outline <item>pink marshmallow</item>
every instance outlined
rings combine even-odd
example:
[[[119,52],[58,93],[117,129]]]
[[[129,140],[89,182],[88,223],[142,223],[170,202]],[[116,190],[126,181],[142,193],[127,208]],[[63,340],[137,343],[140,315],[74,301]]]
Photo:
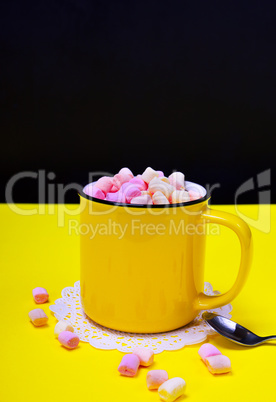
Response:
[[[42,326],[46,324],[48,320],[48,318],[44,311],[40,308],[38,308],[31,310],[28,314],[30,319],[35,326]]]
[[[141,190],[137,187],[134,185],[131,184],[125,188],[124,193],[126,197],[126,202],[129,203],[130,203],[133,198],[136,197],[141,196]]]
[[[227,373],[231,371],[231,363],[230,359],[226,356],[222,355],[217,355],[215,356],[211,356],[206,358],[206,365],[209,371],[213,374],[222,374]]]
[[[150,195],[146,194],[144,195],[140,195],[142,196],[135,197],[131,199],[130,204],[134,204],[147,205],[152,205],[153,203],[151,198]]]
[[[117,173],[113,178],[113,186],[117,188],[118,191],[124,183],[129,182],[129,181],[132,177],[128,174]]]
[[[161,385],[166,381],[168,380],[168,373],[164,370],[159,370],[152,370],[148,371],[146,378],[147,386],[149,390],[158,389],[160,385]]]
[[[134,185],[140,189],[142,191],[143,191],[147,190],[148,186],[142,179],[135,177],[133,178],[128,182]]]
[[[34,299],[37,304],[41,304],[47,302],[47,301],[49,297],[48,293],[46,289],[41,287],[37,287],[33,289],[32,292]]]
[[[94,188],[95,182],[87,184],[83,189],[83,192],[88,195],[91,196],[92,196],[93,186]]]
[[[127,175],[131,176],[132,179],[134,176],[132,172],[129,168],[125,167],[123,168],[119,171],[119,174]]]
[[[200,193],[196,191],[192,190],[189,190],[188,193],[189,193],[190,199],[191,201],[196,200],[202,197]]]
[[[164,173],[161,171],[157,171],[157,172],[159,175],[159,177],[164,177]]]
[[[119,191],[112,193],[113,192],[107,193],[105,200],[113,202],[124,203],[126,203],[126,199],[125,194],[121,191],[119,189]]]
[[[84,190],[85,194],[96,198],[103,199],[105,198],[105,193],[96,186],[91,184],[87,185]]]
[[[133,354],[127,354],[123,356],[123,357],[120,364],[119,365],[118,370],[122,375],[131,377],[135,376],[139,367],[140,363],[139,357]]]
[[[124,182],[126,183],[123,183],[120,189],[120,191],[124,192],[125,194],[126,189],[130,186],[132,186],[132,184],[128,182]]]
[[[202,360],[205,362],[207,357],[213,356],[220,355],[222,354],[216,347],[209,343],[206,343],[202,345],[198,351],[199,354]]]
[[[58,339],[60,343],[64,346],[69,349],[73,349],[77,347],[79,343],[80,340],[78,336],[74,333],[70,331],[63,331],[58,335]]]
[[[135,176],[135,178],[140,179],[144,181],[142,178],[142,176],[143,175],[139,174]],[[147,185],[147,184],[145,181],[146,185]]]
[[[95,184],[95,186],[101,190],[106,195],[111,189],[113,185],[113,178],[106,176],[102,176]]]
[[[116,186],[112,185],[110,192],[113,193],[118,191]]]
[[[143,347],[137,347],[133,349],[132,353],[138,356],[138,357],[140,361],[140,365],[145,366],[149,366],[153,363],[154,357],[154,353],[151,349]]]

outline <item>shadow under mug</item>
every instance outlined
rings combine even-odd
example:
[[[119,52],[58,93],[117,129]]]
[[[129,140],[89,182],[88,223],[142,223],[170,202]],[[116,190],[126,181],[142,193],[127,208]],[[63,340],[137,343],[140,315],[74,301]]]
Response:
[[[203,198],[181,204],[159,205],[150,205],[146,206],[115,203],[97,199],[80,192],[80,259],[81,304],[86,314],[94,321],[106,327],[116,330],[137,333],[155,333],[173,330],[183,326],[192,321],[200,310],[217,308],[230,302],[238,295],[246,280],[252,257],[252,238],[249,226],[239,217],[225,212],[209,209],[207,192],[202,186],[186,181],[186,187],[200,192]],[[206,223],[222,224],[233,230],[238,236],[241,247],[241,258],[239,270],[235,283],[229,291],[220,295],[208,296],[203,293],[206,232]]]

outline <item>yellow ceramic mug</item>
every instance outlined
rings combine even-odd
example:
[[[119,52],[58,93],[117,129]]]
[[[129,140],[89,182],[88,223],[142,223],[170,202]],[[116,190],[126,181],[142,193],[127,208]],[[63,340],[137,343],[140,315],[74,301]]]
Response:
[[[94,321],[109,328],[128,332],[145,333],[154,333],[173,330],[191,322],[200,310],[218,307],[229,303],[241,290],[245,282],[251,262],[251,232],[248,225],[241,219],[229,213],[208,209],[208,197],[205,189],[197,184],[186,182],[187,186],[201,192],[203,198],[183,204],[145,206],[114,203],[97,199],[80,192],[80,208],[81,300],[85,313]],[[213,296],[203,295],[206,225],[209,221],[227,226],[237,234],[241,245],[241,260],[238,276],[232,288],[224,294]]]

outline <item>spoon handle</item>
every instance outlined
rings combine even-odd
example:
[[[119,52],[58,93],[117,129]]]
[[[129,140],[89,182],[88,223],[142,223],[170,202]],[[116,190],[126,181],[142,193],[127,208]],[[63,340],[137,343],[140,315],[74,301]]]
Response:
[[[264,341],[276,339],[276,335],[271,336],[263,337],[263,339]]]

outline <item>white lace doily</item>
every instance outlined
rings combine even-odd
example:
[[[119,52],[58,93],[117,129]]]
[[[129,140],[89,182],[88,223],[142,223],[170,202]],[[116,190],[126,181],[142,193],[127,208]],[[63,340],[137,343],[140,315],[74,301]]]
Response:
[[[202,312],[189,324],[179,329],[169,332],[154,334],[136,334],[117,331],[101,326],[90,319],[83,311],[80,300],[80,283],[78,280],[73,287],[67,287],[62,290],[62,298],[56,300],[54,305],[50,305],[50,309],[58,320],[63,320],[67,321],[73,326],[75,331],[83,342],[88,342],[94,347],[100,349],[112,350],[116,349],[125,353],[130,353],[133,348],[137,346],[149,346],[156,354],[166,350],[176,350],[180,349],[186,345],[190,345],[202,342],[208,337],[217,333],[203,321],[201,317]],[[231,317],[230,313],[233,307],[229,304],[224,306],[210,311],[215,312],[228,318]],[[205,282],[204,293],[208,295],[218,294],[218,291],[213,291],[211,284]]]

